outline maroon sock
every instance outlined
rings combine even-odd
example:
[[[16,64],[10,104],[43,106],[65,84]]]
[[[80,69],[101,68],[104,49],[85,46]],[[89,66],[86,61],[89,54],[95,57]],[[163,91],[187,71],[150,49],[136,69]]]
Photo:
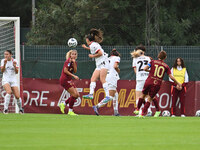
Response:
[[[144,99],[143,103],[145,106],[146,101]]]
[[[156,98],[153,99],[154,106],[155,104],[156,111],[159,111],[159,107],[158,102]]]
[[[149,109],[150,103],[151,102],[146,102],[142,111],[143,116],[147,111],[148,107]]]
[[[143,98],[139,98],[137,107],[138,111],[141,107],[144,101],[144,99]]]
[[[73,106],[76,100],[76,98],[72,96],[71,95],[69,102],[69,108],[72,109],[73,109]]]
[[[71,97],[71,95],[65,102],[66,106],[68,104]]]

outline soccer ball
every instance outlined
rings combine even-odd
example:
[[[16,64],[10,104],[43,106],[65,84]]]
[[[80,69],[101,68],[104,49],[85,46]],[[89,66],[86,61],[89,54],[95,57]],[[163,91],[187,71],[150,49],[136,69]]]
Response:
[[[170,112],[168,110],[164,110],[162,113],[162,116],[165,117],[169,117],[170,116]]]
[[[68,41],[68,46],[71,47],[76,47],[78,43],[76,39],[74,38],[70,38]]]
[[[195,117],[196,115],[196,117],[200,117],[200,110],[196,111]]]

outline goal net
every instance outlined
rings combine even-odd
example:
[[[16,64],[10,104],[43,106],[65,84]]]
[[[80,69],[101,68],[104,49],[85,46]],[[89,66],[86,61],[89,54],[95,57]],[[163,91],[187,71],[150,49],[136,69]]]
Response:
[[[19,37],[20,31],[20,21],[19,17],[0,17],[0,59],[2,60],[4,57],[4,51],[7,50],[11,50],[13,54],[13,58],[17,59],[19,66],[21,66],[20,59],[20,35]],[[6,93],[2,85],[2,71],[0,74],[0,111],[2,112],[4,108],[4,97]],[[14,95],[12,94],[8,110],[10,112],[18,112],[18,108],[15,102]],[[20,89],[20,81],[21,67],[19,67],[19,72],[16,76],[18,81],[18,86]],[[22,92],[20,90],[20,96]]]

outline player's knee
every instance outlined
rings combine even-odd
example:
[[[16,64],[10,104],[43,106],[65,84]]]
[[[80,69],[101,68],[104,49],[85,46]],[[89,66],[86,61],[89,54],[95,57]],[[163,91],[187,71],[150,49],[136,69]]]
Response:
[[[14,97],[17,99],[19,99],[21,97],[17,95],[17,96]]]
[[[79,93],[75,93],[72,95],[74,98],[78,98],[80,96]]]

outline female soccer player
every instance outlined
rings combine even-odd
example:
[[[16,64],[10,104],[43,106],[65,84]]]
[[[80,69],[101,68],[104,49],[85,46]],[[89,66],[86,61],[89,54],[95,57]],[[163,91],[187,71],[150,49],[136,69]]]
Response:
[[[77,61],[76,63],[77,55],[78,55],[76,50],[70,50],[70,51],[66,53],[66,60],[64,64],[60,78],[60,85],[66,90],[70,93],[70,97],[64,102],[66,103],[60,103],[59,106],[62,113],[66,113],[65,112],[64,110],[66,105],[69,104],[68,116],[69,115],[78,115],[73,112],[73,106],[77,98],[80,96],[78,91],[77,91],[76,87],[72,81],[72,77],[77,80],[79,80],[79,77],[73,74],[77,72]]]
[[[108,84],[109,94],[111,99],[109,100],[104,99],[99,103],[95,106],[93,106],[94,112],[95,110],[96,115],[99,115],[98,109],[109,102],[111,100],[113,100],[114,115],[117,116],[119,116],[118,107],[118,99],[117,86],[117,82],[120,78],[119,77],[120,68],[119,70],[120,57],[120,53],[115,49],[113,49],[110,54],[111,56],[109,58],[109,67],[108,74],[106,78],[106,80]]]
[[[177,58],[175,61],[173,66],[171,70],[172,74],[175,78],[176,80],[182,84],[182,88],[180,88],[170,79],[172,85],[171,89],[172,93],[172,106],[171,111],[172,117],[175,117],[176,113],[176,106],[177,98],[180,97],[181,109],[181,117],[185,117],[185,100],[186,86],[187,82],[188,84],[189,79],[187,71],[182,58]]]
[[[150,57],[144,55],[146,50],[144,46],[142,45],[140,45],[136,47],[136,48],[131,54],[133,58],[133,65],[134,71],[136,74],[136,104],[138,104],[138,100],[139,98],[142,94],[142,90],[144,86],[144,84],[149,74],[149,72],[144,71],[144,67],[148,65],[148,64],[151,60]],[[153,101],[155,105],[156,109],[156,113],[154,114],[160,114],[158,103],[155,97],[153,100]],[[141,114],[141,108],[140,110],[136,109],[134,112],[136,115]],[[148,111],[147,116],[151,116],[152,114],[151,108],[149,107]],[[145,104],[145,101],[144,102]]]
[[[141,114],[140,117],[143,117],[150,105],[150,103],[155,96],[158,92],[160,89],[164,75],[166,72],[170,78],[180,87],[182,86],[172,75],[169,66],[164,62],[165,58],[166,60],[167,54],[165,51],[161,51],[158,55],[158,60],[151,60],[151,62],[143,69],[148,72],[149,72],[149,75],[146,81],[145,80],[145,85],[144,85],[141,97],[139,99],[138,104],[138,108],[140,108],[143,102],[145,97],[148,96],[148,100],[145,104]],[[150,67],[150,71],[149,69]]]
[[[4,109],[3,113],[6,114],[8,114],[8,108],[11,96],[12,92],[13,93],[17,101],[17,104],[19,108],[19,113],[23,114],[22,106],[22,102],[20,97],[20,93],[18,88],[16,75],[18,72],[18,68],[19,68],[17,60],[12,58],[12,52],[10,50],[6,50],[4,53],[4,59],[1,60],[1,71],[3,74],[2,81],[2,85],[6,92],[6,94],[4,100]]]
[[[96,81],[97,81],[99,77],[103,87],[106,94],[105,100],[110,100],[108,86],[108,82],[107,84],[106,79],[108,68],[108,57],[107,55],[102,48],[99,43],[101,43],[103,40],[103,32],[100,30],[95,29],[91,29],[89,34],[86,37],[86,42],[89,47],[88,47],[84,44],[81,46],[92,53],[88,55],[91,58],[95,58],[96,65],[96,69],[95,69],[91,78],[90,88],[90,92],[88,95],[84,95],[83,98],[88,99],[93,99],[93,96],[94,90],[96,86]]]

